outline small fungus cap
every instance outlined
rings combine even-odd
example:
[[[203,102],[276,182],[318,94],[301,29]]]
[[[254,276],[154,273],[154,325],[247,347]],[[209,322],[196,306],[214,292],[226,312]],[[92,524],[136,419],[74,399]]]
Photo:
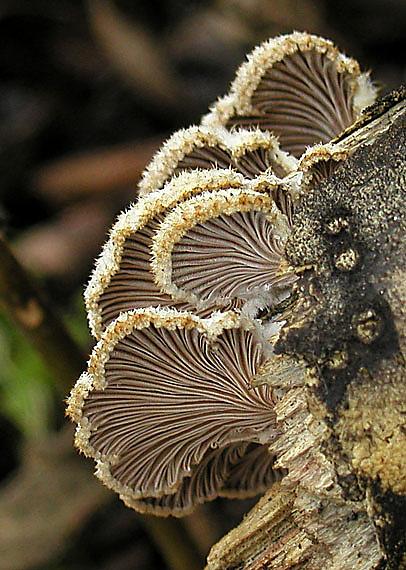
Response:
[[[287,219],[279,211],[269,195],[242,188],[237,189],[221,190],[211,194],[204,193],[180,204],[166,216],[153,239],[152,248],[153,257],[152,266],[157,286],[174,298],[195,302],[214,301],[220,305],[226,300],[237,299],[241,301],[258,298],[262,300],[267,293],[271,304],[275,299],[277,288],[282,288],[292,284],[297,277],[284,268],[283,242],[288,233]]]
[[[102,251],[85,292],[85,300],[90,327],[95,337],[99,338],[107,325],[120,315],[122,311],[153,306],[176,306],[180,309],[190,310],[194,308],[189,305],[174,303],[172,298],[161,291],[155,285],[150,266],[150,252],[153,234],[158,228],[164,213],[189,197],[204,191],[213,191],[223,188],[241,187],[244,180],[242,175],[228,170],[215,169],[208,171],[184,172],[169,182],[162,191],[153,192],[122,213],[110,232],[110,236]]]
[[[200,463],[193,469],[190,477],[184,477],[179,488],[175,493],[162,496],[158,498],[154,497],[134,500],[125,496],[121,497],[126,505],[142,513],[164,516],[169,515],[179,517],[184,516],[192,512],[196,506],[204,502],[213,500],[218,497],[237,498],[243,499],[255,496],[269,488],[274,482],[280,480],[284,474],[283,470],[274,469],[274,456],[268,451],[268,446],[254,443],[241,442],[228,445],[222,448],[208,450]]]
[[[278,138],[282,149],[299,158],[309,145],[328,142],[354,122],[363,108],[373,103],[377,93],[366,74],[362,74],[356,61],[340,53],[330,41],[310,34],[295,32],[288,35],[276,37],[261,44],[248,56],[248,60],[239,68],[229,94],[215,104],[210,114],[203,118],[202,125],[231,128],[236,126],[248,128],[253,126],[270,131]]]
[[[283,177],[297,168],[297,161],[280,148],[277,138],[269,132],[253,128],[249,130],[237,129],[231,132],[222,127],[198,127],[194,126],[176,132],[168,139],[154,157],[144,173],[139,184],[139,191],[142,196],[162,188],[169,179],[185,171],[219,169],[229,169],[238,172],[248,179],[253,178],[269,169],[279,177]]]

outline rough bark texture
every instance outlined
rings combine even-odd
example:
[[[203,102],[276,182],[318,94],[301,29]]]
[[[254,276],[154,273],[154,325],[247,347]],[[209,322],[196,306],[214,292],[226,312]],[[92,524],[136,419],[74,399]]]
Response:
[[[276,349],[278,353],[306,364],[306,370],[294,386],[277,384],[269,377],[279,398],[276,414],[284,433],[271,449],[278,456],[278,466],[288,469],[288,475],[261,500],[242,523],[213,548],[208,559],[208,569],[279,569],[393,570],[406,568],[406,483],[405,430],[406,398],[405,375],[405,274],[406,248],[404,239],[406,220],[405,194],[406,180],[405,136],[406,110],[403,91],[398,91],[370,109],[365,118],[337,139],[336,144],[348,150],[348,156],[325,181],[306,189],[296,208],[292,233],[287,250],[291,264],[302,272],[297,288],[299,298],[288,324],[281,333]]]

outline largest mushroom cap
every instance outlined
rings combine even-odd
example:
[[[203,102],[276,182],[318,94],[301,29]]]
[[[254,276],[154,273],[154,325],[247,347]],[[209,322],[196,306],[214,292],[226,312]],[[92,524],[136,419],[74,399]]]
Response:
[[[128,498],[158,497],[176,492],[185,476],[191,476],[195,466],[200,463],[208,450],[243,441],[265,443],[275,437],[275,417],[271,392],[267,387],[252,388],[251,381],[266,358],[264,347],[254,330],[250,330],[233,312],[204,319],[172,310],[146,309],[123,314],[108,327],[90,358],[88,372],[79,380],[70,397],[68,412],[78,424],[76,443],[81,450],[97,460],[98,475],[107,485]]]
[[[363,108],[373,103],[376,93],[366,74],[361,73],[357,62],[341,54],[330,41],[310,34],[296,32],[269,40],[255,49],[238,71],[229,94],[214,105],[212,112],[203,119],[203,125],[232,127],[237,125],[247,127],[255,126],[270,131],[279,138],[281,148],[299,158],[307,147],[320,142],[328,142],[356,120]]]

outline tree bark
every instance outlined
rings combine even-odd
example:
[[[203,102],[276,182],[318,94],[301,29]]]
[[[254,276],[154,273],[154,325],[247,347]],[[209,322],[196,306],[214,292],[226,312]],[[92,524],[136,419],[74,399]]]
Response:
[[[342,155],[341,162],[331,175],[313,185],[310,180],[297,204],[293,218],[293,230],[287,246],[289,260],[301,276],[296,288],[299,299],[287,324],[282,331],[275,349],[282,357],[306,365],[295,386],[278,384],[270,371],[267,380],[278,396],[276,411],[283,434],[270,450],[278,456],[278,465],[288,470],[287,476],[262,499],[241,524],[211,550],[206,568],[210,570],[240,569],[258,570],[262,569],[397,570],[406,568],[406,447],[405,426],[406,406],[405,367],[405,276],[406,248],[404,237],[406,222],[405,189],[406,175],[405,136],[406,119],[405,90],[399,90],[369,109],[364,117],[329,146]]]

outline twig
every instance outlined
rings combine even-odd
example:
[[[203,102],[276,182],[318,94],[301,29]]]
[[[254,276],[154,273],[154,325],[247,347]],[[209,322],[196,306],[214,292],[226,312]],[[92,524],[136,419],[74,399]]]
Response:
[[[134,187],[134,198],[136,195],[135,184],[150,159],[162,142],[163,136],[148,139],[130,144],[101,149],[96,149],[84,153],[62,157],[51,163],[43,165],[34,173],[33,183],[39,193],[56,203],[66,202],[75,198]]]
[[[3,236],[0,236],[0,305],[8,316],[26,336],[39,353],[46,365],[53,375],[57,386],[65,396],[73,381],[81,372],[85,359],[84,355],[70,336],[61,320],[53,310],[38,286],[34,284],[32,280],[13,254]]]

